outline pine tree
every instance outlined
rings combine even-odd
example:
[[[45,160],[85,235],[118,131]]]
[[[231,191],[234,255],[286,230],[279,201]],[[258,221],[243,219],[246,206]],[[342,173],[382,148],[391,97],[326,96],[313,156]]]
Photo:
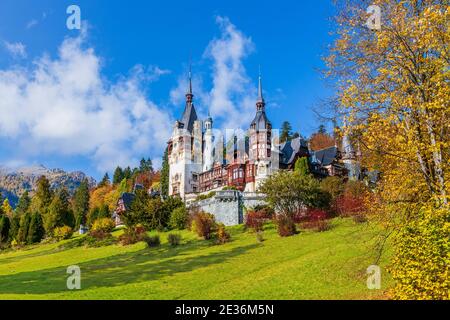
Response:
[[[168,150],[166,146],[166,148],[163,157],[161,172],[160,184],[161,186],[161,194],[163,198],[167,198],[169,193],[169,169],[168,154]]]
[[[99,211],[100,211],[99,207],[93,207],[89,212],[87,218],[87,226],[90,228],[96,219],[97,220],[99,217]]]
[[[70,210],[69,199],[69,195],[66,189],[62,187],[57,193],[53,199],[49,207],[48,213],[43,215],[44,225],[45,231],[47,235],[52,235],[53,231],[56,227],[60,227],[66,225],[73,228],[75,223],[72,211]]]
[[[17,240],[20,227],[20,223],[21,215],[17,214],[19,213],[14,213],[10,221],[11,224],[9,232],[9,237],[11,241],[13,240]]]
[[[128,165],[128,167],[124,169],[123,174],[123,178],[126,179],[130,179],[132,176],[132,171],[130,167]]]
[[[39,213],[34,213],[31,215],[29,227],[27,235],[27,243],[30,244],[39,243],[43,238],[45,233],[41,216]]]
[[[318,133],[321,134],[326,134],[327,132],[325,127],[323,124],[319,126]]]
[[[31,200],[29,196],[28,191],[25,191],[19,199],[18,203],[15,210],[16,212],[19,216],[23,215],[28,210],[31,203]]]
[[[108,205],[106,204],[104,204],[100,206],[98,213],[98,218],[111,218],[111,214],[110,214]]]
[[[86,219],[89,209],[89,203],[90,197],[89,192],[89,188],[87,178],[81,182],[81,184],[77,189],[74,196],[73,205],[73,211],[75,218],[76,223],[75,224],[75,228],[78,229],[82,225],[86,225]]]
[[[10,204],[8,198],[5,198],[2,205],[2,209],[3,213],[7,215],[8,217],[12,217],[13,211],[13,209]]]
[[[8,216],[4,214],[1,214],[0,217],[0,244],[3,243],[7,243],[9,239],[10,224],[10,220]]]
[[[48,210],[48,209],[53,197],[53,193],[51,190],[49,181],[45,176],[41,176],[38,181],[37,183],[37,187],[36,192],[32,200],[33,206],[33,211],[38,211],[41,215],[45,215]]]
[[[308,159],[307,157],[301,157],[296,160],[295,165],[294,171],[299,173],[304,176],[309,174],[310,173]]]
[[[98,185],[99,188],[102,187],[110,185],[111,181],[110,180],[108,172],[107,174],[106,172],[102,179]]]
[[[140,162],[139,172],[140,171],[142,173],[149,172],[153,172],[153,166],[152,161],[149,157],[146,161],[143,157]]]
[[[24,244],[27,242],[28,236],[28,232],[31,219],[31,215],[28,211],[21,217],[20,221],[20,225],[19,230],[17,237],[17,242],[23,244]]]
[[[113,176],[113,184],[115,185],[119,183],[123,180],[124,176],[124,173],[121,167],[118,166],[115,170]]]
[[[291,124],[287,121],[282,122],[282,126],[280,136],[280,142],[282,143],[291,140],[292,132],[292,128]]]

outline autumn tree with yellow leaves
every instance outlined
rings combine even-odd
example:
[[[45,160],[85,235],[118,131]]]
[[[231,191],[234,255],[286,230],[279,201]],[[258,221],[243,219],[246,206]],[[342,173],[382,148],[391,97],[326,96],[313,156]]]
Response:
[[[382,175],[373,195],[378,204],[373,206],[373,211],[392,232],[395,251],[391,271],[396,283],[393,293],[393,298],[406,299],[448,299],[450,287],[450,247],[449,243],[450,217],[449,199],[450,155],[450,10],[448,0],[401,1],[397,0],[344,0],[337,2],[338,12],[336,19],[336,39],[327,58],[328,76],[337,83],[338,104],[336,109],[338,116],[345,120],[344,132],[349,133],[357,140],[363,155],[363,165],[371,170],[378,170]],[[367,22],[373,13],[367,13],[367,8],[375,4],[380,10],[381,28],[370,28]]]

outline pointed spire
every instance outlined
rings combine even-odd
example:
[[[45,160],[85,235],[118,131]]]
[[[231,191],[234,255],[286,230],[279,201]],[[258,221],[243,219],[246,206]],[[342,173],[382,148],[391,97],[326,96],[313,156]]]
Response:
[[[192,103],[193,97],[192,82],[192,78],[191,61],[189,64],[188,82],[189,82],[188,90],[186,94],[186,102],[188,103]]]
[[[188,78],[189,76],[189,85],[188,94],[191,94],[191,96],[193,92],[192,89],[192,76],[191,63],[190,61],[189,69],[189,73]]]
[[[262,82],[261,72],[261,68],[259,68],[258,88],[258,96],[256,104],[257,110],[258,111],[263,111],[264,113],[265,106],[265,102],[263,97]]]
[[[259,70],[258,87],[258,100],[256,101],[260,102],[264,102],[263,94],[262,89],[262,81],[261,72],[261,68],[259,65]]]

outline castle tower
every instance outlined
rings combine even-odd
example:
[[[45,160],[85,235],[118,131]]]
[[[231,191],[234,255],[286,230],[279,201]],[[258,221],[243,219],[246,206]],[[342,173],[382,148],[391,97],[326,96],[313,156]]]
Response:
[[[214,139],[212,127],[213,123],[213,121],[208,111],[208,117],[205,121],[204,124],[204,128],[205,130],[203,144],[204,142],[203,159],[203,171],[207,171],[213,168],[214,162]]]
[[[171,138],[168,143],[169,171],[169,195],[179,195],[183,200],[188,193],[198,192],[198,175],[202,170],[202,128],[201,123],[198,119],[193,102],[192,82],[191,71],[189,71],[189,86],[186,95],[186,101],[184,111],[181,120],[175,122]]]
[[[356,180],[360,179],[361,173],[360,167],[357,158],[357,154],[354,149],[352,143],[348,134],[344,134],[342,142],[342,160],[346,169],[348,170],[348,176],[350,180]]]
[[[259,75],[258,86],[258,95],[256,105],[256,114],[250,126],[249,135],[249,161],[254,164],[255,174],[255,182],[246,187],[246,191],[256,191],[261,183],[271,174],[271,153],[272,149],[271,142],[272,126],[265,112],[265,101],[263,95],[261,74]]]

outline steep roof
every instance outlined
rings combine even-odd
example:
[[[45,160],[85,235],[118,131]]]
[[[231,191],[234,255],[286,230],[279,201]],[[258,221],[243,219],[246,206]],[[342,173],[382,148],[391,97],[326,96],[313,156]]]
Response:
[[[295,158],[295,157],[301,150],[302,149],[307,149],[307,143],[303,138],[299,137],[285,142],[280,146],[281,155],[280,153],[280,162],[284,164],[289,164],[293,162]]]
[[[193,101],[192,82],[191,69],[189,72],[189,85],[188,90],[186,94],[186,103],[184,111],[182,117],[180,121],[183,124],[184,128],[190,132],[192,132],[194,123],[198,118],[194,105],[192,101]]]
[[[188,130],[190,132],[192,132],[193,126],[195,121],[198,119],[195,108],[193,104],[194,103],[186,103],[185,109],[183,113],[183,115],[180,121],[180,122],[184,124],[184,128]]]
[[[270,125],[270,121],[269,121],[265,112],[263,111],[257,111],[257,112],[254,119],[252,120],[251,124],[251,128],[255,127],[254,128],[255,130],[266,129],[268,128],[268,125]]]
[[[132,193],[122,193],[121,197],[119,198],[123,201],[124,207],[125,205],[126,210],[129,210],[133,201],[135,197],[136,196]]]
[[[335,145],[331,147],[315,151],[311,151],[311,162],[314,163],[318,163],[324,166],[330,165],[337,157],[338,153],[338,149]]]

